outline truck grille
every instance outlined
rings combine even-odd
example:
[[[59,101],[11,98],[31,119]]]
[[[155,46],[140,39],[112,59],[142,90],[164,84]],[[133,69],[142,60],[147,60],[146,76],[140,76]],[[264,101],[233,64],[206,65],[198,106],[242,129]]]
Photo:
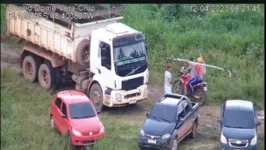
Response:
[[[122,82],[122,90],[126,90],[127,91],[135,89],[140,86],[143,85],[144,81],[144,77],[140,77],[136,78],[123,81]]]
[[[243,148],[248,146],[248,140],[244,140],[234,139],[229,139],[229,145],[232,147],[239,148]]]

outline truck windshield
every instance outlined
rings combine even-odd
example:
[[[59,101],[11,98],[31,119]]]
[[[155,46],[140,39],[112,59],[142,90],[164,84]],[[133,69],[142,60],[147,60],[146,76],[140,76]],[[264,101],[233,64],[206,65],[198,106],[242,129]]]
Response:
[[[96,114],[93,108],[91,103],[89,102],[81,102],[83,103],[79,103],[69,104],[70,112],[70,117],[73,119],[79,119],[88,118],[95,117],[96,115]]]
[[[234,128],[252,129],[256,126],[255,125],[254,112],[252,111],[243,110],[235,109],[229,109],[224,112],[224,121],[223,119],[224,125],[225,127]]]
[[[141,42],[137,43],[129,45],[118,47],[114,47],[114,61],[116,64],[116,66],[119,66],[136,62],[145,61],[146,59],[146,51],[144,42]]]
[[[177,113],[177,108],[172,106],[164,105],[160,104],[156,104],[151,113],[150,116],[152,118],[159,121],[174,122],[176,121]]]

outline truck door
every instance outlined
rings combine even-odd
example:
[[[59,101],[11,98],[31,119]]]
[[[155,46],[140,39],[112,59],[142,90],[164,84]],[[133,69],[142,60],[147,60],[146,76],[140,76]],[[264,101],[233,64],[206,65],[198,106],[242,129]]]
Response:
[[[112,73],[112,68],[111,53],[111,49],[110,45],[104,42],[101,42],[100,45],[101,66],[100,69],[100,75],[102,79],[106,85],[108,87],[113,88],[112,83],[114,83],[114,79]]]

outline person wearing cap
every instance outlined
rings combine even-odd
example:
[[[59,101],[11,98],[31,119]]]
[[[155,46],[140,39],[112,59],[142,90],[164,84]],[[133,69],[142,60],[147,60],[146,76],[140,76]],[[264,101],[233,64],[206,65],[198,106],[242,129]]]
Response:
[[[187,84],[189,84],[190,94],[195,97],[198,98],[200,97],[194,96],[194,90],[193,85],[197,84],[202,82],[204,78],[204,66],[202,65],[200,65],[204,63],[204,61],[201,57],[197,58],[197,59],[197,63],[201,63],[201,64],[197,64],[191,61],[187,60],[186,62],[190,65],[195,66],[195,77],[190,79],[189,83]]]
[[[171,72],[173,67],[171,64],[168,64],[167,66],[167,70],[165,72],[165,77],[164,86],[164,90],[165,94],[170,93],[172,93],[172,84],[173,84]]]

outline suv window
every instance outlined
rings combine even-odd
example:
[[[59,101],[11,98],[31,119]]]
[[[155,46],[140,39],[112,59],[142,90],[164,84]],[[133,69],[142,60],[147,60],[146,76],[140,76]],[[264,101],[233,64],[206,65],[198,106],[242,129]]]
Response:
[[[62,102],[60,98],[57,98],[55,101],[55,105],[56,105],[58,109],[60,109],[61,103]]]
[[[66,116],[67,116],[67,114],[66,111],[67,113],[66,107],[67,106],[63,103],[62,109],[62,113]]]

